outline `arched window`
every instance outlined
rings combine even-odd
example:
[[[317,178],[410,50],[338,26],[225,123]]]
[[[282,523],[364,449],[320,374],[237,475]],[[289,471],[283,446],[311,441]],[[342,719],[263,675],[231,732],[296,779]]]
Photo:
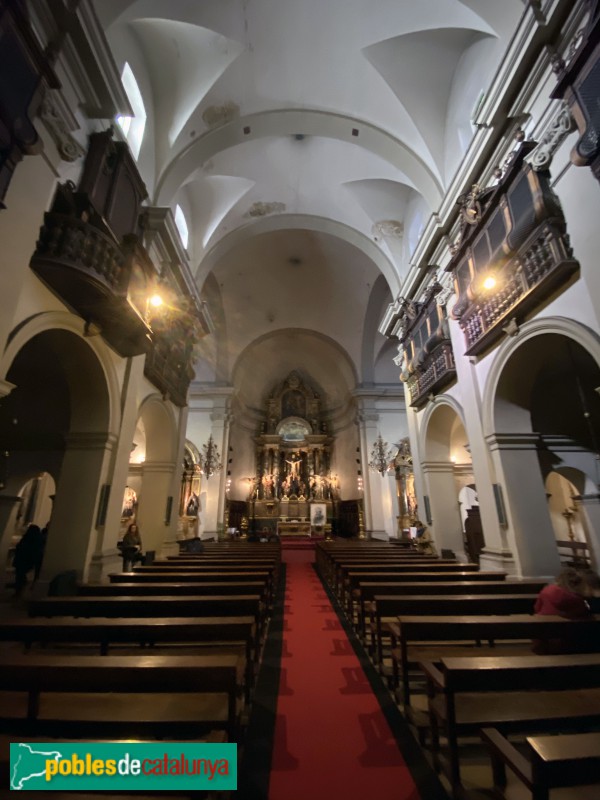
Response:
[[[137,82],[129,64],[126,62],[124,66],[121,80],[131,106],[134,113],[133,117],[119,115],[117,118],[117,122],[124,134],[134,157],[137,161],[140,151],[147,117],[142,96]]]
[[[187,222],[183,211],[179,205],[177,205],[175,210],[174,219],[175,223],[180,235],[183,247],[187,249],[189,236]]]

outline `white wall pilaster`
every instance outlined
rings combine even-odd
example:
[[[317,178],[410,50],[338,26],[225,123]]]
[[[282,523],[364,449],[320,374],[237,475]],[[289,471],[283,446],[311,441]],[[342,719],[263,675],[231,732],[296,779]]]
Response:
[[[550,577],[556,575],[560,569],[560,562],[547,502],[546,493],[538,458],[537,447],[539,435],[535,433],[498,433],[486,437],[494,461],[502,492],[507,518],[508,545],[515,554],[518,575],[530,577]]]

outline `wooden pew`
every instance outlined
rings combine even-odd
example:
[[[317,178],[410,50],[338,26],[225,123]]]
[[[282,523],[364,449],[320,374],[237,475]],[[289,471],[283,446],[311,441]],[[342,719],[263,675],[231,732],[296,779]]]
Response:
[[[427,678],[432,745],[437,765],[441,766],[439,755],[439,733],[442,728],[447,735],[449,760],[448,773],[454,797],[461,796],[459,737],[477,734],[481,728],[493,727],[505,734],[514,733],[578,730],[585,726],[600,725],[600,654],[478,658],[444,658],[439,667],[430,662],[422,662],[421,667]]]
[[[556,616],[537,616],[513,614],[505,616],[455,616],[449,617],[427,616],[399,616],[397,621],[389,626],[392,639],[392,655],[394,686],[401,682],[405,707],[410,705],[410,669],[422,661],[440,663],[444,657],[471,656],[505,656],[506,644],[512,647],[515,642],[523,642],[527,651],[523,655],[534,654],[531,648],[533,639],[542,640],[560,639],[570,644],[576,653],[578,648],[585,648],[585,652],[600,652],[600,617],[588,620],[572,621]]]
[[[83,656],[42,654],[0,657],[0,692],[5,693],[0,709],[0,731],[17,736],[47,734],[58,738],[116,735],[120,737],[195,738],[212,729],[225,729],[230,741],[237,741],[239,730],[238,694],[242,679],[240,658],[232,655],[148,656],[135,659],[125,656]]]
[[[381,664],[383,656],[382,637],[383,623],[387,624],[395,622],[398,616],[458,616],[528,614],[533,614],[534,596],[527,594],[515,595],[439,595],[435,596],[421,595],[410,596],[374,595],[375,610],[371,627],[373,638],[372,646],[377,664]]]
[[[466,595],[532,594],[536,596],[544,585],[545,581],[478,581],[462,580],[451,582],[447,581],[441,582],[436,581],[415,583],[411,581],[401,582],[376,582],[370,581],[358,581],[358,622],[357,626],[363,637],[366,632],[365,625],[367,611],[372,610],[370,605],[377,594],[392,595]]]
[[[133,645],[148,647],[190,644],[204,645],[217,643],[227,646],[242,642],[245,653],[246,671],[246,695],[248,700],[255,680],[260,644],[256,619],[252,616],[184,618],[180,617],[147,619],[126,618],[114,619],[95,618],[85,619],[67,616],[49,618],[29,618],[13,620],[0,620],[0,641],[22,643],[27,651],[36,643],[44,645],[72,643],[97,645],[101,655],[107,655],[112,645]]]
[[[388,556],[364,557],[366,556],[352,557],[346,556],[335,560],[329,573],[329,577],[328,581],[334,583],[338,581],[337,574],[341,569],[350,567],[359,568],[368,568],[387,565],[394,566],[412,568],[417,568],[421,566],[422,570],[437,569],[443,566],[450,566],[453,570],[459,563],[454,559],[450,559],[444,560],[413,556],[409,558],[402,556],[386,555]],[[474,566],[476,570],[478,565],[472,565],[468,569]]]
[[[364,563],[344,562],[337,564],[333,589],[338,598],[343,599],[347,577],[350,572],[359,572],[375,574],[381,573],[394,574],[423,573],[421,572],[435,573],[442,572],[447,574],[454,573],[480,572],[477,564],[468,564],[446,563],[427,564],[425,569],[422,563],[397,563],[385,561],[385,562]]]
[[[182,572],[143,572],[109,573],[109,579],[111,583],[183,583],[187,582],[194,583],[214,583],[219,582],[224,583],[246,581],[263,581],[268,580],[270,573],[264,570],[251,571],[247,572],[234,571]]]
[[[187,583],[227,583],[245,581],[266,581],[269,608],[272,606],[275,587],[273,573],[267,570],[251,571],[238,571],[231,572],[212,569],[208,571],[193,571],[189,572],[171,571],[113,573],[109,574],[110,583],[176,583],[180,584]]]
[[[134,617],[147,618],[170,617],[236,616],[252,616],[260,626],[262,615],[262,607],[260,595],[200,596],[195,595],[187,597],[154,596],[140,597],[131,596],[113,597],[84,597],[80,596],[62,597],[52,597],[30,601],[28,608],[30,616],[52,617],[57,616],[92,617]]]
[[[133,596],[156,595],[238,595],[261,594],[263,600],[266,600],[267,590],[266,582],[253,581],[227,583],[223,582],[181,583],[159,582],[118,582],[107,584],[81,584],[77,587],[78,595],[83,596],[112,596],[129,595]]]
[[[598,794],[600,795],[600,733],[582,733],[527,737],[528,754],[522,755],[497,729],[485,728],[481,732],[481,738],[490,748],[495,789],[500,793],[506,786],[505,765],[509,767],[531,793],[532,800],[549,800],[551,790],[556,788],[573,787],[599,784]]]

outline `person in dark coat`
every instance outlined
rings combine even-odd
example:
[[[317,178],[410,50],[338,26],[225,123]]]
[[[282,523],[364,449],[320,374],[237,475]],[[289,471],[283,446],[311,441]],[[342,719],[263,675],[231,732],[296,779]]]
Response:
[[[120,545],[121,552],[123,557],[123,572],[130,572],[135,563],[143,560],[141,536],[137,525],[134,521],[129,526]]]
[[[32,523],[16,546],[13,561],[13,565],[15,569],[15,596],[19,597],[27,584],[28,574],[31,570],[35,571],[35,580],[39,575],[44,551],[45,539],[39,526]]]

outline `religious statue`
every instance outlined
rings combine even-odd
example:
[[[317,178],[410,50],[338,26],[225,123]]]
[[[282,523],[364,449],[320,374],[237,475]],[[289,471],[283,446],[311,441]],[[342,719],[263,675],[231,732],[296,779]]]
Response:
[[[262,479],[264,499],[273,499],[274,495],[274,480],[272,474],[265,474]]]
[[[189,499],[186,509],[186,515],[189,517],[197,517],[199,509],[199,498],[196,493],[192,493]]]
[[[289,496],[290,484],[289,480],[286,478],[282,481],[281,486],[281,492],[282,496],[286,498]]]
[[[292,454],[292,460],[286,460],[286,463],[290,465],[291,468],[290,473],[291,477],[294,478],[299,477],[299,464],[301,464],[301,458],[294,459],[294,454]]]
[[[126,485],[124,494],[122,514],[121,513],[122,518],[129,518],[134,516],[137,504],[137,493],[130,487]]]

